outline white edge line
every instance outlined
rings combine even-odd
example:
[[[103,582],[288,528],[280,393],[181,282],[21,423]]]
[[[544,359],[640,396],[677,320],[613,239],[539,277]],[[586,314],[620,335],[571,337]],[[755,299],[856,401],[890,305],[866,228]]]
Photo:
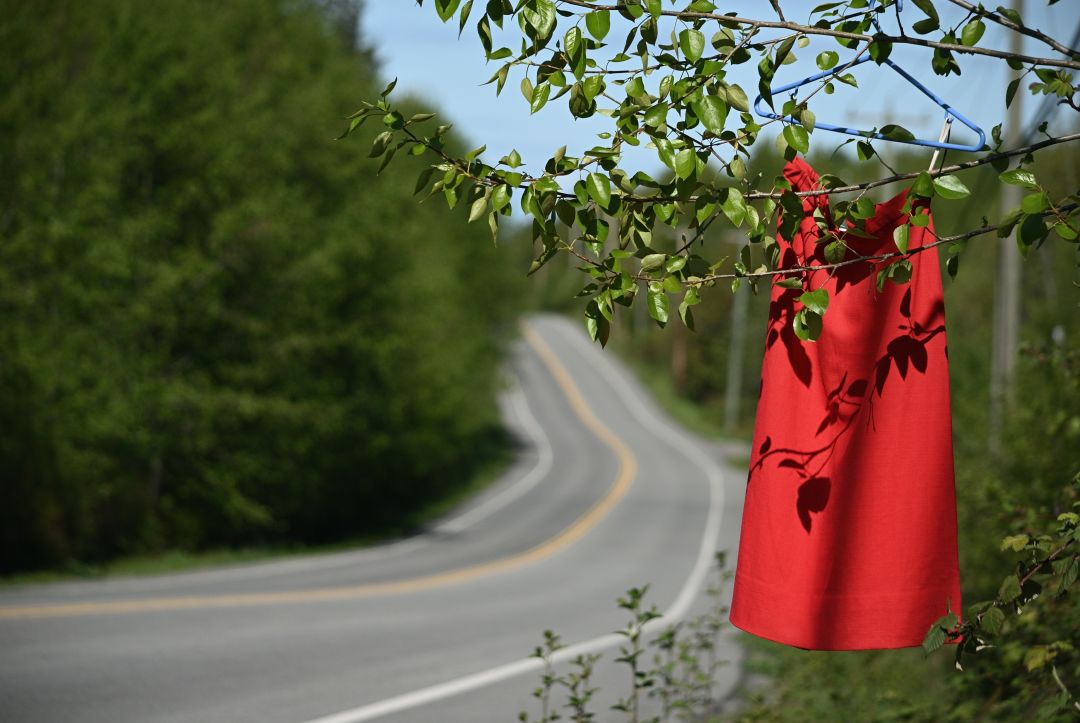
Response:
[[[459,533],[472,526],[516,500],[532,489],[549,474],[553,464],[553,450],[548,437],[530,409],[524,392],[519,385],[510,396],[511,407],[523,429],[535,444],[538,456],[535,464],[519,481],[475,507],[459,516],[439,525],[435,531],[449,533]]]
[[[703,585],[711,564],[719,536],[721,515],[724,502],[724,478],[719,468],[698,446],[689,442],[672,426],[649,411],[639,398],[635,386],[625,384],[624,389],[636,391],[622,396],[632,415],[642,425],[650,428],[683,453],[704,471],[709,482],[710,500],[709,511],[697,559],[679,594],[662,616],[647,623],[642,630],[651,634],[655,629],[673,624],[685,617]],[[445,682],[341,712],[310,720],[305,723],[360,723],[455,696],[529,672],[542,670],[543,662],[535,658],[525,658]],[[622,636],[609,633],[561,649],[552,656],[554,662],[568,661],[579,655],[606,650],[625,640]],[[580,356],[601,375],[607,374],[600,367],[594,349],[586,345]],[[573,339],[580,349],[587,342],[564,326],[561,334]],[[615,376],[622,376],[622,371],[615,365],[610,366]]]

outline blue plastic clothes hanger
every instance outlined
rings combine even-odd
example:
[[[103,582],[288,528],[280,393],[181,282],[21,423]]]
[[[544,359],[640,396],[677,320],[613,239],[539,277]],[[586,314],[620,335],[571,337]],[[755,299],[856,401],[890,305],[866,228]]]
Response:
[[[946,121],[953,117],[978,135],[978,142],[971,145],[951,143],[944,140],[918,139],[906,140],[888,137],[880,133],[854,129],[817,121],[815,128],[866,138],[906,143],[940,149],[973,152],[983,149],[986,139],[985,132],[977,125],[957,111],[949,104],[890,59],[885,59],[882,64],[887,65],[945,110]],[[779,95],[794,90],[804,85],[832,76],[838,71],[834,68],[782,86],[770,89],[770,94]],[[776,113],[763,104],[763,96],[759,94],[755,100],[754,109],[759,116],[798,124],[798,120],[791,116],[783,116]],[[870,56],[865,56],[844,67],[854,67],[871,60]],[[871,20],[877,30],[882,31],[875,15]],[[897,0],[897,11],[903,10],[903,0]],[[871,0],[868,7],[872,10],[877,0]]]

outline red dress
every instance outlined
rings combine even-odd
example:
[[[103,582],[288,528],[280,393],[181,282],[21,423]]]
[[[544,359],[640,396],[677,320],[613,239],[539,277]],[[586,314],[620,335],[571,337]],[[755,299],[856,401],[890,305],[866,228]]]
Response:
[[[949,385],[943,296],[936,248],[911,256],[913,271],[909,284],[887,283],[882,291],[876,290],[877,263],[869,262],[808,274],[802,290],[773,286],[757,415],[730,619],[735,626],[761,637],[802,648],[840,650],[919,646],[932,623],[948,611],[960,612]],[[829,220],[828,195],[803,197],[804,215],[793,240],[778,239],[783,267],[826,263],[813,211],[820,208]],[[860,255],[894,251],[893,229],[908,221],[903,194],[877,206],[866,227],[873,240],[839,232],[844,242]],[[805,290],[826,288],[831,298],[817,342],[801,342],[791,329],[798,298]],[[795,191],[818,190],[818,175],[799,157],[783,171]],[[933,240],[926,228],[910,227],[909,251]]]

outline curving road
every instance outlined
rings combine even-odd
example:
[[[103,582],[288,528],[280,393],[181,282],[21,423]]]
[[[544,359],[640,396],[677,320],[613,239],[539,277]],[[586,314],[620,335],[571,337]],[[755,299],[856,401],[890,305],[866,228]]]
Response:
[[[539,679],[539,662],[528,657],[546,628],[556,630],[570,647],[559,653],[560,662],[586,651],[605,651],[609,661],[626,617],[613,602],[630,587],[650,583],[649,599],[673,622],[703,609],[702,592],[715,549],[735,549],[745,473],[723,468],[719,450],[671,423],[616,360],[589,342],[576,325],[555,315],[530,318],[509,364],[516,382],[502,399],[507,422],[521,441],[520,457],[493,486],[424,534],[376,548],[183,574],[11,588],[0,591],[0,721],[273,721],[335,723],[362,721],[514,721],[522,708],[539,715],[530,694]],[[596,677],[602,691],[597,711],[628,689],[624,667],[602,662]],[[739,649],[726,637],[721,656],[735,663],[724,668],[716,690],[731,692],[738,676]],[[599,720],[622,720],[603,712]]]

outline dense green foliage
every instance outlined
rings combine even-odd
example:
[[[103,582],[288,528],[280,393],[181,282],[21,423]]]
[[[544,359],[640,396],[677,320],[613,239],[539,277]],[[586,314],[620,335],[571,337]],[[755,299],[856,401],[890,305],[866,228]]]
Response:
[[[281,541],[317,542],[382,533],[407,525],[420,508],[464,485],[502,446],[494,402],[500,345],[515,310],[511,259],[441,209],[412,199],[414,169],[405,164],[375,179],[375,166],[358,147],[332,141],[352,100],[377,88],[374,67],[313,3],[242,0],[227,3],[97,0],[92,2],[0,3],[0,175],[0,407],[0,572],[157,549]]]

